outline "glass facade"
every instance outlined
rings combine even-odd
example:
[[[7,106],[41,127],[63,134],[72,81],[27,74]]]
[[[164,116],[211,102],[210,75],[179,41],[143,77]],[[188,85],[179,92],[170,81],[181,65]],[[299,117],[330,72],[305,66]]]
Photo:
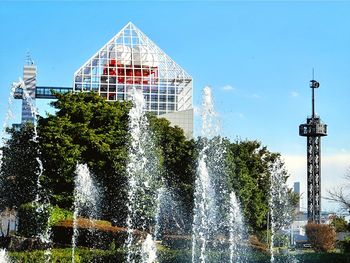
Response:
[[[130,22],[123,29],[106,44],[81,67],[74,74],[74,80],[73,87],[74,91],[79,92],[93,91],[97,92],[104,98],[109,101],[126,100],[130,98],[130,92],[134,87],[143,91],[144,96],[146,103],[147,111],[153,112],[157,115],[179,111],[192,109],[192,78],[177,64],[157,46],[143,33]]]

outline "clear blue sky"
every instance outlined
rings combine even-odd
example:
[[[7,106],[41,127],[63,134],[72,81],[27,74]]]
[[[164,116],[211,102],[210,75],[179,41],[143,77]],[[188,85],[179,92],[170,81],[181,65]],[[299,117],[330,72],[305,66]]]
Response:
[[[201,90],[206,85],[211,85],[215,96],[216,108],[220,115],[223,135],[233,139],[237,137],[259,140],[271,150],[281,152],[285,159],[293,180],[301,181],[302,192],[305,192],[306,154],[306,139],[298,136],[298,125],[304,122],[311,111],[311,91],[308,86],[313,67],[321,87],[316,92],[316,111],[329,126],[329,136],[323,139],[323,191],[342,182],[342,177],[350,163],[350,106],[350,2],[340,1],[253,1],[249,2],[229,1],[95,1],[0,1],[0,74],[0,115],[3,119],[6,113],[10,84],[22,76],[22,67],[28,49],[38,68],[38,85],[71,86],[74,71],[80,66],[127,23],[131,21],[147,35],[194,78],[194,106],[199,107],[201,103]],[[37,104],[42,115],[48,109],[46,100]],[[15,102],[16,118],[20,118],[19,104]],[[332,204],[327,204],[325,208],[332,210]]]

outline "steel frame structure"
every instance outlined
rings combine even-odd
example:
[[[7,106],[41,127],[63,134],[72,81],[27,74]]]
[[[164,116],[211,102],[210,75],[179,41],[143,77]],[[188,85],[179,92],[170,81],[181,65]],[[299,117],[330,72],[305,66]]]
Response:
[[[314,89],[319,87],[319,83],[314,80],[310,80],[310,88],[312,88],[312,116],[308,118],[306,124],[301,124],[299,127],[299,135],[302,136],[307,137],[307,200],[308,218],[308,222],[316,223],[319,224],[321,220],[320,216],[321,212],[321,137],[327,136],[327,125],[323,123],[319,117],[315,115]]]
[[[81,67],[74,73],[73,88],[74,92],[84,92],[93,91],[97,92],[104,98],[110,101],[123,100],[130,99],[130,90],[134,88],[143,90],[146,105],[146,110],[154,113],[157,115],[185,110],[192,109],[192,77],[168,56],[143,33],[136,26],[129,22],[126,26],[109,41],[99,50]]]

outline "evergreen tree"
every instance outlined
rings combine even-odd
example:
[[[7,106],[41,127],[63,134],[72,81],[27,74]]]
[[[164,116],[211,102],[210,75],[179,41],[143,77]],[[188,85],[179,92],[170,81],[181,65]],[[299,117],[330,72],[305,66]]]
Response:
[[[34,132],[33,125],[30,123],[26,123],[19,129],[12,128],[7,130],[10,136],[10,138],[6,140],[2,149],[3,156],[2,157],[2,164],[0,172],[0,183],[1,187],[0,196],[0,208],[4,209],[5,207],[17,209],[21,204],[34,201],[37,193],[37,181],[39,170],[39,164],[36,158],[38,157],[38,143],[33,140]]]

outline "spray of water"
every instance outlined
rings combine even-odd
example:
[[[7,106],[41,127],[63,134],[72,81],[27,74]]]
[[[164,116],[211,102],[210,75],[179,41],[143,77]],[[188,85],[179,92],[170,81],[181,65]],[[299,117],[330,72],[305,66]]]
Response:
[[[166,189],[165,187],[161,187],[158,191],[157,198],[157,205],[155,221],[155,227],[154,236],[155,240],[159,239],[160,238],[161,226],[161,222],[162,218],[161,218],[164,213],[163,208],[164,204],[165,203],[161,201],[164,201],[166,196]]]
[[[246,233],[244,222],[239,202],[236,197],[235,193],[231,191],[230,196],[229,219],[229,241],[230,261],[231,263],[235,262],[239,263],[246,262],[248,251],[246,247],[244,239],[245,239]]]
[[[11,260],[9,258],[5,249],[0,249],[0,263],[11,263]]]
[[[155,216],[157,208],[157,185],[159,182],[158,162],[155,153],[152,135],[149,129],[147,119],[144,113],[145,104],[142,92],[134,88],[131,95],[134,107],[129,111],[129,130],[131,137],[129,149],[129,160],[127,166],[127,171],[129,180],[128,185],[128,203],[127,207],[128,211],[127,221],[128,237],[125,244],[127,251],[127,257],[126,259],[128,263],[144,262],[151,263],[156,260],[156,249],[155,242],[154,229],[152,230],[150,226],[155,223]],[[145,238],[140,247],[134,234],[135,229],[150,233]],[[149,244],[153,241],[153,245]]]
[[[12,83],[10,92],[8,100],[8,107],[3,125],[2,133],[1,137],[3,145],[4,143],[4,142],[6,135],[6,129],[7,129],[10,122],[13,118],[12,106],[13,102],[13,98],[15,90],[23,85],[23,81],[20,79],[19,78],[19,82],[14,82]],[[2,160],[3,154],[1,149],[0,152],[0,170],[2,166]]]
[[[3,139],[5,138],[5,134],[6,130],[8,127],[9,123],[13,118],[13,114],[12,109],[13,99],[16,88],[21,87],[23,84],[23,82],[20,78],[19,82],[14,82],[12,83],[10,92],[8,100],[8,107],[3,125],[2,138]]]
[[[75,173],[76,175],[74,180],[75,184],[74,197],[74,206],[75,208],[73,216],[73,225],[72,248],[72,263],[76,262],[75,261],[75,252],[77,240],[79,234],[78,225],[78,216],[82,216],[82,214],[90,219],[92,223],[92,219],[96,219],[98,215],[99,211],[99,190],[94,182],[89,170],[86,164],[77,164]]]
[[[151,263],[156,262],[157,258],[157,252],[156,245],[154,241],[154,239],[151,234],[147,234],[146,238],[142,244],[141,253],[141,262],[144,263]]]
[[[16,89],[18,88],[22,88],[25,86],[23,80],[19,79],[19,82],[13,82],[11,86],[10,94],[8,100],[8,107],[5,119],[3,125],[3,127],[1,139],[4,140],[5,138],[5,133],[11,120],[13,119],[13,115],[12,108],[14,94]],[[11,261],[9,258],[5,249],[0,249],[0,263],[10,263]],[[2,160],[3,154],[1,150],[0,151],[0,170],[2,166]]]
[[[156,227],[155,236],[157,240],[161,240],[163,234],[185,235],[189,231],[187,222],[188,223],[190,219],[186,213],[184,209],[184,204],[181,196],[177,192],[177,191],[165,186],[159,189],[158,196],[158,204],[156,218]]]
[[[15,85],[23,90],[23,100],[25,100],[27,104],[30,108],[31,113],[34,120],[34,124],[33,128],[34,134],[32,140],[36,143],[38,143],[37,120],[37,116],[39,115],[37,107],[35,105],[35,101],[31,94],[27,90],[25,82],[21,80]],[[36,172],[37,178],[37,187],[38,191],[35,198],[34,202],[37,207],[37,212],[40,214],[44,213],[48,210],[49,204],[47,200],[44,200],[41,194],[42,189],[41,180],[44,170],[42,162],[39,157],[35,157],[39,167],[38,171]],[[46,227],[39,235],[40,241],[47,245],[51,243],[51,231],[50,227]],[[44,252],[45,262],[51,262],[51,247]],[[41,153],[38,151],[38,156]]]
[[[219,136],[220,125],[217,114],[214,109],[214,104],[211,89],[206,86],[203,91],[201,142],[202,146],[199,155],[196,180],[195,185],[195,201],[193,225],[192,246],[192,263],[199,263],[211,262],[210,256],[214,254],[220,254],[220,258],[228,262],[241,262],[239,254],[243,252],[237,243],[242,243],[244,226],[239,204],[233,191],[229,193],[229,188],[227,184],[227,175],[225,171],[225,150],[223,141]],[[226,232],[228,232],[228,238],[226,238]]]
[[[193,228],[192,245],[192,262],[194,263],[198,262],[205,263],[207,259],[207,253],[209,250],[207,247],[209,242],[213,242],[213,238],[219,233],[216,232],[218,224],[217,219],[217,188],[215,184],[213,176],[209,170],[211,165],[210,161],[217,161],[217,159],[212,159],[207,155],[215,154],[215,149],[213,150],[209,140],[218,135],[219,128],[217,115],[214,110],[214,105],[211,90],[209,87],[205,87],[203,91],[202,118],[202,128],[201,132],[203,145],[199,155],[196,181],[195,184],[195,202]],[[219,174],[222,169],[218,166]]]
[[[271,263],[278,262],[276,258],[275,251],[276,235],[278,234],[282,236],[281,240],[285,240],[284,246],[288,247],[290,246],[290,242],[289,238],[290,234],[290,225],[292,221],[292,213],[293,209],[291,205],[289,193],[288,188],[285,177],[285,172],[283,169],[283,162],[277,160],[271,169],[270,197],[269,202],[271,225],[270,252],[271,256],[270,261]],[[288,262],[292,263],[296,263],[299,261],[292,255],[288,253],[284,256]]]
[[[12,108],[14,92],[15,92],[16,88],[21,87],[23,87],[24,82],[20,79],[19,82],[16,82],[12,83],[11,88],[10,94],[8,100],[8,107],[5,119],[3,124],[2,139],[3,141],[5,138],[5,133],[11,119],[13,119],[13,115]],[[9,258],[5,249],[0,249],[0,263],[9,263],[11,262]],[[0,153],[0,170],[2,166],[2,160],[3,154],[1,150]]]

